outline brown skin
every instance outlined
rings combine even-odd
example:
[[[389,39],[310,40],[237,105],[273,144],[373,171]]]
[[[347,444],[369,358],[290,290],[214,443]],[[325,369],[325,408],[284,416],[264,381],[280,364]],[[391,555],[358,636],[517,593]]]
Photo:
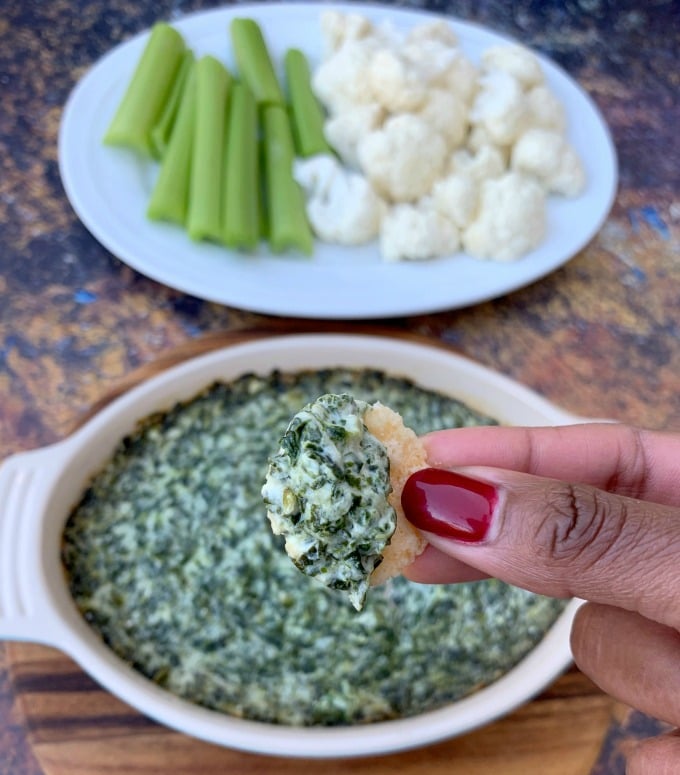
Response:
[[[494,576],[541,594],[579,597],[589,601],[577,612],[572,633],[572,647],[577,665],[611,696],[680,728],[680,434],[643,431],[615,424],[589,424],[559,428],[471,428],[437,432],[423,438],[430,466],[459,472],[494,485],[499,496],[489,531],[482,543],[469,544],[428,533],[429,546],[405,573],[410,579],[426,583],[448,583]],[[680,772],[680,736],[669,735],[637,746],[629,756],[628,775],[663,775]]]

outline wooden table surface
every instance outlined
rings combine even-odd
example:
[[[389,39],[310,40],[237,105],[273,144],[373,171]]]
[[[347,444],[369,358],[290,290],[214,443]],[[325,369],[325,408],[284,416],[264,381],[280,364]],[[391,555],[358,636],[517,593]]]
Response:
[[[680,254],[678,247],[678,78],[676,60],[680,35],[675,0],[644,4],[631,2],[498,0],[433,0],[425,5],[518,37],[557,60],[590,93],[610,125],[619,156],[621,183],[613,210],[596,238],[557,273],[506,297],[466,309],[381,321],[393,333],[414,333],[448,345],[520,381],[576,414],[608,417],[653,428],[680,430]],[[57,158],[57,136],[62,109],[70,89],[91,63],[116,43],[154,22],[217,3],[181,0],[57,0],[51,3],[7,1],[0,15],[0,77],[2,84],[0,140],[0,458],[60,439],[117,386],[165,358],[204,346],[204,337],[220,337],[254,328],[281,331],[301,323],[208,303],[155,283],[124,265],[97,243],[76,218],[61,187]],[[539,773],[549,775],[623,775],[625,747],[660,728],[653,720],[614,703],[574,668],[528,705],[497,723],[459,739],[396,756],[317,765],[255,756],[207,746],[156,726],[98,688],[76,665],[58,652],[39,646],[15,643],[0,645],[0,775],[229,772],[234,773],[298,772],[303,766],[318,766],[331,773]],[[338,330],[361,330],[365,323],[334,324]],[[305,325],[315,331],[328,325],[309,321]]]

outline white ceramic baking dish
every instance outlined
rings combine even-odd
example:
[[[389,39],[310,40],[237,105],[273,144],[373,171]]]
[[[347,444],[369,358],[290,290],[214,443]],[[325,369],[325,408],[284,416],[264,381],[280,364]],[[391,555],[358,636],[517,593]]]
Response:
[[[192,396],[217,379],[229,380],[247,372],[267,373],[276,368],[291,370],[339,366],[376,368],[415,379],[421,385],[450,394],[510,425],[563,425],[581,421],[522,386],[486,368],[441,348],[387,337],[323,334],[307,334],[265,338],[221,349],[179,364],[125,393],[63,442],[10,457],[0,465],[0,639],[32,641],[54,646],[68,654],[107,689],[154,720],[211,743],[262,753],[309,757],[343,757],[384,753],[415,747],[469,731],[513,710],[549,684],[570,664],[569,631],[578,602],[573,601],[536,648],[522,662],[494,684],[447,707],[411,718],[351,727],[293,728],[237,719],[180,700],[131,669],[101,642],[79,614],[70,596],[60,562],[60,544],[63,525],[91,475],[109,458],[120,439],[133,429],[138,420]]]

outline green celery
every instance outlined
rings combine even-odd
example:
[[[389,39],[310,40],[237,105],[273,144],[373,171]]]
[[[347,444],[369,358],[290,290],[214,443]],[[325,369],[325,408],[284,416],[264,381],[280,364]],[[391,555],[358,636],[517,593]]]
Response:
[[[230,247],[253,250],[259,242],[261,222],[257,105],[252,94],[244,83],[235,83],[231,93],[227,134],[225,195],[223,204],[224,222],[224,243]]]
[[[296,249],[308,255],[312,253],[314,244],[312,233],[306,214],[303,192],[293,177],[293,166],[295,155],[291,128],[287,112],[282,106],[268,106],[263,111],[264,154],[265,164],[265,185],[270,247],[275,252],[282,252],[288,248]]]
[[[150,36],[120,104],[104,136],[104,143],[110,145],[130,147],[146,155],[152,155],[153,151],[151,132],[168,98],[185,50],[185,43],[180,33],[166,23],[156,23],[152,29]]]
[[[175,123],[188,75],[194,62],[194,53],[186,48],[175,77],[170,94],[158,119],[151,132],[151,148],[154,158],[161,160],[167,149]]]
[[[148,205],[147,216],[153,220],[165,220],[185,226],[187,215],[196,107],[196,80],[195,65],[192,64],[187,75],[186,84],[178,110],[173,131]]]
[[[245,18],[236,18],[232,20],[230,29],[233,48],[236,61],[242,79],[249,87],[259,105],[284,105],[285,101],[283,93],[278,80],[260,27],[253,19]]]
[[[226,119],[228,94],[231,80],[231,76],[222,63],[211,55],[205,55],[196,62],[196,99],[195,122],[187,222],[187,229],[190,237],[195,240],[208,239],[222,241],[221,223]]]
[[[290,102],[293,132],[298,156],[307,157],[322,153],[332,153],[332,149],[325,137],[323,129],[324,123],[324,113],[312,89],[310,69],[306,56],[299,49],[290,49],[285,53],[284,64]]]

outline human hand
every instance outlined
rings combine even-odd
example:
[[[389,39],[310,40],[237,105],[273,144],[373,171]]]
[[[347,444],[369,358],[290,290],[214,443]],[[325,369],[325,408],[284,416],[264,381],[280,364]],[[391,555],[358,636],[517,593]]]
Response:
[[[534,592],[559,597],[578,597],[589,601],[578,609],[570,639],[576,664],[605,691],[624,702],[680,728],[680,436],[602,423],[552,428],[470,428],[436,432],[423,438],[432,468],[417,472],[407,482],[401,498],[407,518],[425,534],[431,544],[404,574],[416,582],[439,583],[473,580],[490,575]],[[640,744],[629,757],[627,775],[671,775],[680,773],[680,736],[673,734]]]

